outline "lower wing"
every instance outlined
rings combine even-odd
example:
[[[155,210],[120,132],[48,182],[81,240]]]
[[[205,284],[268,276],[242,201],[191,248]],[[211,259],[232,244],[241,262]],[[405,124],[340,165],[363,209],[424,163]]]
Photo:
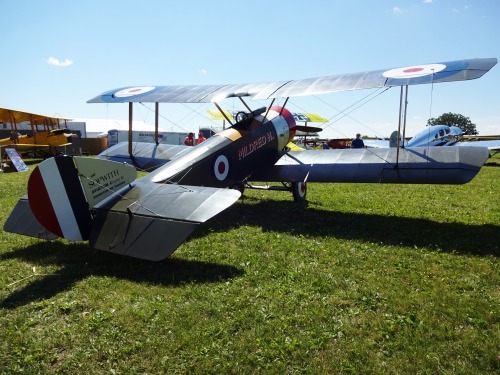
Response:
[[[175,156],[180,154],[190,149],[190,147],[181,145],[159,144],[140,142],[134,142],[132,145],[132,159],[129,153],[128,142],[121,142],[107,149],[97,156],[97,158],[119,162],[124,162],[132,165],[141,170],[151,171],[163,165],[169,161]]]
[[[484,148],[444,147],[432,148],[410,148],[322,150],[293,151],[286,153],[271,167],[256,172],[248,179],[255,181],[295,182],[301,181],[316,182],[391,183],[462,184],[468,182],[477,174],[488,157],[488,150]]]

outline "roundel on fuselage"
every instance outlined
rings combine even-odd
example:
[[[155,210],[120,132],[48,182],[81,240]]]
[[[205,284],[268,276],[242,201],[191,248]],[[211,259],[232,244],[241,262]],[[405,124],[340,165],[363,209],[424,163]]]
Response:
[[[219,155],[216,159],[213,166],[213,170],[216,178],[220,181],[224,181],[227,177],[229,172],[229,162],[226,156],[224,155]]]

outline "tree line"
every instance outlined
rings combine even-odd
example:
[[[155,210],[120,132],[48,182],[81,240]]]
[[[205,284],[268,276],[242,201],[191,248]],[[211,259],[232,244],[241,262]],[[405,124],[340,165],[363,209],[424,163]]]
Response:
[[[458,114],[453,113],[445,113],[440,116],[436,118],[430,118],[427,122],[427,126],[436,125],[442,125],[455,126],[460,127],[464,135],[478,135],[478,130],[477,132],[476,125],[469,119],[471,118]]]

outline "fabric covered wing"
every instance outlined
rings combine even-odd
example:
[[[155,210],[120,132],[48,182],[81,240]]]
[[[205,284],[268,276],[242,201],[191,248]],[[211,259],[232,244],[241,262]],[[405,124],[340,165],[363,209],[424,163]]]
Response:
[[[459,142],[454,146],[467,147],[485,147],[489,149],[491,151],[500,151],[500,140],[481,140],[479,141]]]
[[[320,78],[291,81],[285,85],[268,97],[285,97],[322,94],[349,90],[411,85],[469,80],[479,78],[492,68],[497,62],[497,58],[488,58],[486,59],[476,59],[462,60],[432,64],[426,64],[386,70],[380,70],[361,73],[340,75]],[[256,95],[253,99],[264,99],[265,97],[261,95]]]
[[[390,146],[390,141],[387,139],[379,139],[375,140],[369,139],[363,139],[363,141],[366,147],[371,148],[389,148]]]
[[[381,149],[310,150],[304,151],[292,151],[282,156],[274,166],[257,172],[251,176],[250,181],[265,181],[286,182],[293,181],[326,182],[390,183],[462,184],[471,180],[478,172],[488,157],[488,150],[484,148],[438,147],[429,148],[408,148],[399,150],[399,160],[397,154],[397,148]]]
[[[103,250],[138,258],[157,261],[165,258],[172,254],[177,248],[199,225],[222,211],[234,203],[240,197],[241,193],[235,190],[210,188],[193,186],[165,185],[153,183],[139,183],[116,199],[107,201],[95,206],[93,210],[94,223],[89,240],[92,247]]]
[[[179,145],[161,144],[157,145],[153,143],[138,142],[134,142],[132,146],[133,159],[130,158],[128,147],[128,142],[120,142],[97,155],[96,158],[109,160],[117,162],[123,162],[131,164],[141,170],[152,171],[168,162],[174,157],[187,151],[192,148],[187,146]]]
[[[470,59],[389,69],[296,80],[261,83],[218,85],[155,86],[125,87],[108,91],[88,101],[90,103],[150,102],[185,103],[194,103],[219,101],[231,97],[250,97],[256,100],[272,98],[322,94],[350,90],[420,84],[446,82],[475,79],[480,77],[492,68],[497,62],[497,58],[482,58],[478,59]]]

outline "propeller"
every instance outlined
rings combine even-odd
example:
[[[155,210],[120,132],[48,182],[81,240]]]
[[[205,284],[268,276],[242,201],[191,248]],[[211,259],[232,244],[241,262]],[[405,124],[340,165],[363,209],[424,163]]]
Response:
[[[296,125],[296,130],[308,133],[316,133],[322,131],[323,129],[319,127],[304,126],[302,125]]]

